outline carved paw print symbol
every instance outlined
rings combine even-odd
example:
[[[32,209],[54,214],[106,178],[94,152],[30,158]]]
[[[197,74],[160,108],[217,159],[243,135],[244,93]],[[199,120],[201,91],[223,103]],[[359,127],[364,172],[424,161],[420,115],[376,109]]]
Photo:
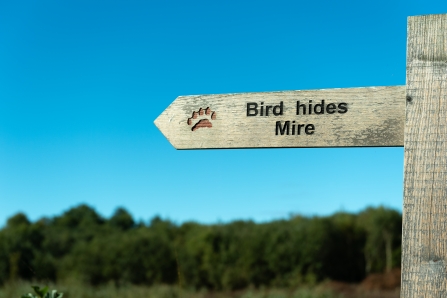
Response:
[[[191,130],[194,131],[200,128],[206,128],[204,127],[211,128],[213,123],[209,120],[214,120],[216,119],[216,115],[215,111],[211,111],[211,110],[208,106],[205,110],[201,108],[196,112],[195,110],[192,114],[192,117],[187,119],[187,124],[192,126]]]

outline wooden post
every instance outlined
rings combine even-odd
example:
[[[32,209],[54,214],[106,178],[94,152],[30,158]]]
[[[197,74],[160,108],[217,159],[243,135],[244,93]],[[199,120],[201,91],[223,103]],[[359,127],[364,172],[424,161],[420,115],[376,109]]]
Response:
[[[402,267],[402,280],[401,297],[447,297],[447,15],[429,15],[408,18],[407,54],[407,95],[405,133],[404,140],[405,160],[403,222]]]

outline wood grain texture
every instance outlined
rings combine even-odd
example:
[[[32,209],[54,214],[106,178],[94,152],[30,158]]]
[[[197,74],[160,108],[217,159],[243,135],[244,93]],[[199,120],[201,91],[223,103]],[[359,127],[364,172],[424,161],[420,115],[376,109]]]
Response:
[[[408,18],[407,54],[407,96],[412,100],[407,102],[404,146],[405,155],[404,201],[403,214],[402,279],[401,297],[447,297],[447,145],[447,15],[428,15]]]
[[[301,147],[346,147],[369,146],[403,146],[403,140],[405,116],[405,86],[394,86],[392,87],[378,87],[272,92],[187,96],[178,97],[155,121],[156,125],[176,149],[235,148]],[[303,114],[303,109],[300,109],[300,115],[296,115],[297,101],[301,104],[321,104],[323,99],[326,107],[325,114]],[[272,105],[268,116],[253,116],[247,116],[247,106],[250,102],[257,103],[259,110],[262,102],[264,107]],[[314,124],[313,134],[304,133],[305,126],[301,127],[300,135],[297,135],[298,125],[292,136],[292,127],[293,121],[297,124]],[[277,133],[277,121],[284,125],[286,121],[290,121],[290,135]],[[329,110],[332,114],[327,113],[327,106],[332,103],[336,106],[341,103],[346,103],[347,112],[343,113],[340,109]],[[273,109],[283,101],[283,115],[273,115]],[[204,120],[197,124],[200,119]]]

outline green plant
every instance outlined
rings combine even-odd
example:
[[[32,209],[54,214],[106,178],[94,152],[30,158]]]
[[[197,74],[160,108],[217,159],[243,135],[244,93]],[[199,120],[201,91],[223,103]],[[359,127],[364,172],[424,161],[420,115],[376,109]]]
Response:
[[[31,294],[33,293],[29,293],[26,295],[22,295],[21,298],[61,298],[63,297],[63,293],[59,293],[55,290],[51,291],[51,293],[49,292],[48,287],[45,287],[41,289],[37,286],[32,286],[36,295]]]

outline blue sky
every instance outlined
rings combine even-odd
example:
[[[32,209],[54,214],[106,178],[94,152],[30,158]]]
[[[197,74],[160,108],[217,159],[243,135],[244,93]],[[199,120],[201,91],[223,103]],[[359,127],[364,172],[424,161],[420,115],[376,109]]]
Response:
[[[351,87],[405,85],[406,16],[447,12],[445,1],[164,1],[2,1],[0,8],[0,226],[16,212],[24,212],[32,219],[60,214],[73,206],[86,203],[108,218],[119,205],[125,208],[137,219],[147,220],[157,215],[180,223],[189,220],[210,223],[242,219],[261,221],[287,217],[291,214],[326,215],[340,210],[356,212],[368,206],[384,205],[401,210],[403,173],[403,148],[275,149],[176,151],[152,123],[156,117],[179,95]]]

